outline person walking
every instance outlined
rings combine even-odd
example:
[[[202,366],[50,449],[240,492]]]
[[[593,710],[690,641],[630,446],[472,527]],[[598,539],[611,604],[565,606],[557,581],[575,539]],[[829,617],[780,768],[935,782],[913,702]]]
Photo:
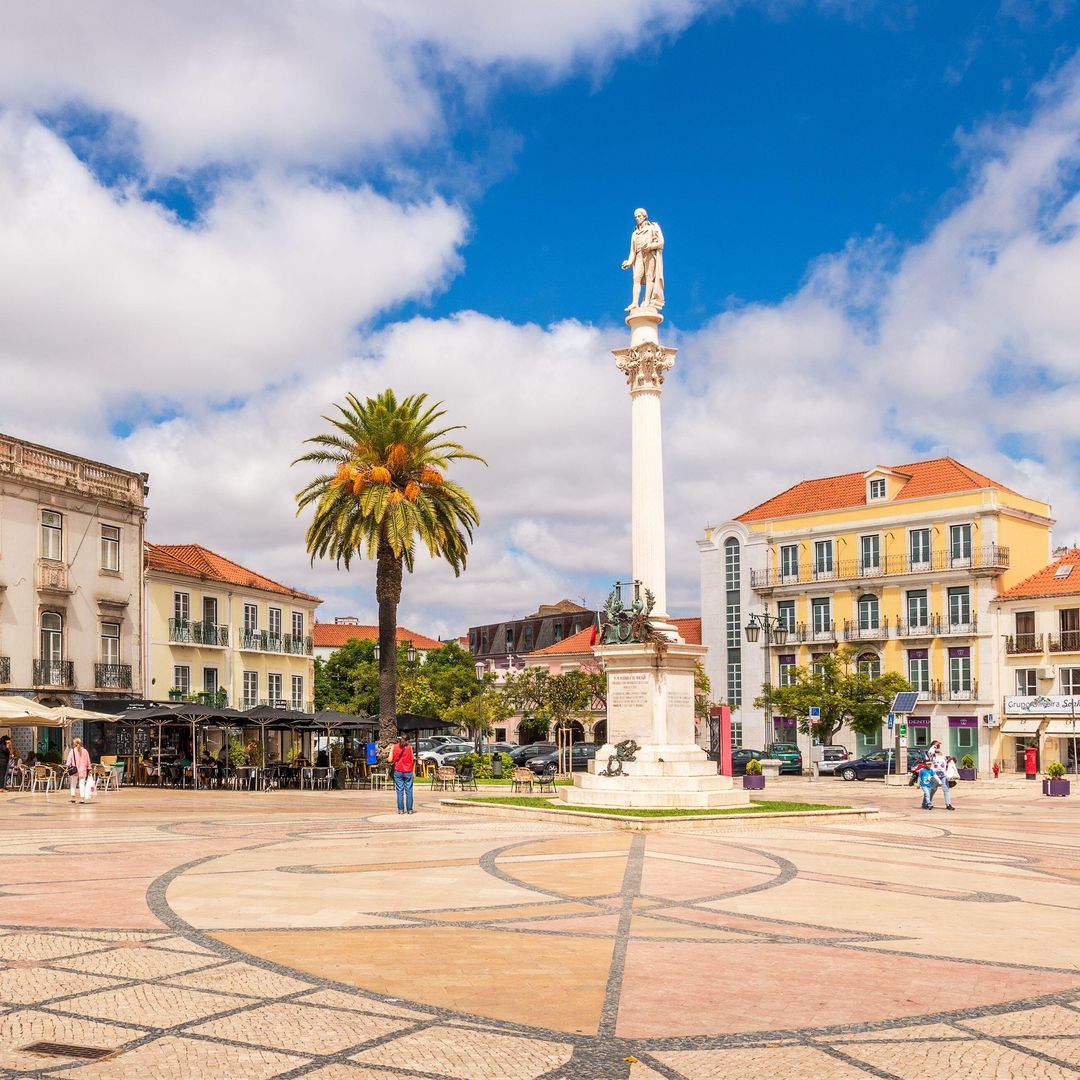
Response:
[[[946,808],[949,812],[955,809],[952,802],[951,791],[949,787],[947,776],[949,758],[943,752],[940,743],[935,741],[930,758],[936,783],[942,790]]]
[[[915,774],[922,793],[922,809],[929,810],[933,808],[932,804],[933,796],[936,786],[936,778],[930,758],[925,758],[918,766]]]
[[[76,802],[76,785],[78,789],[78,796],[81,803],[86,801],[88,779],[91,766],[91,760],[88,752],[83,746],[80,738],[75,738],[66,758],[65,763],[70,782],[70,802]]]
[[[414,756],[407,735],[402,734],[392,749],[391,757],[398,814],[413,813]]]

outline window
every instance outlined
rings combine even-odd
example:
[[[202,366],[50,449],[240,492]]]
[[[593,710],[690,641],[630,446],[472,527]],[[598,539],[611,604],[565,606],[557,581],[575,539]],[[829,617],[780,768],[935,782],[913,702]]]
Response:
[[[781,574],[784,579],[798,579],[799,571],[799,545],[785,545],[780,547],[780,558]]]
[[[505,634],[505,647],[507,651],[513,651],[514,647],[514,631],[512,627],[506,629]]]
[[[949,622],[951,626],[964,626],[970,624],[971,620],[970,599],[970,588],[966,587],[948,588]]]
[[[42,510],[41,515],[41,558],[50,560],[61,561],[63,552],[62,538],[63,528],[63,519],[61,514],[52,511]]]
[[[1080,609],[1072,608],[1059,610],[1059,627],[1061,634],[1061,648],[1065,651],[1074,651],[1080,648]]]
[[[971,524],[950,526],[950,560],[954,563],[969,564],[971,558],[972,528]]]
[[[814,573],[816,577],[832,577],[834,569],[833,558],[833,542],[829,540],[815,541],[814,548]]]
[[[523,644],[522,642],[523,651],[530,652],[533,650],[534,640],[534,627],[532,623],[526,623],[523,630]]]
[[[55,612],[44,612],[41,617],[41,659],[43,663],[58,664],[63,661],[63,619],[61,615]],[[49,680],[55,682],[60,680]]]
[[[878,629],[880,624],[880,609],[878,597],[868,594],[859,598],[858,607],[859,629],[864,630]]]
[[[813,633],[817,636],[827,634],[832,631],[831,610],[831,602],[829,598],[814,598],[811,603]]]
[[[106,665],[118,665],[120,661],[120,624],[113,622],[103,622],[100,627],[101,639],[101,662]]]
[[[293,611],[291,614],[291,619],[292,635],[294,639],[302,641],[305,636],[305,616],[303,611]]]
[[[971,728],[955,728],[956,745],[957,749],[970,749],[975,745],[974,740],[975,731]]]
[[[1074,667],[1062,667],[1059,672],[1062,694],[1068,696],[1073,696],[1080,695],[1080,668]]]
[[[190,693],[191,683],[191,670],[189,665],[174,665],[173,688],[180,691],[186,695]]]
[[[727,696],[729,705],[734,708],[741,705],[741,660],[734,660],[729,656],[727,667]]]
[[[296,710],[302,710],[304,707],[304,680],[303,676],[293,675],[291,678],[291,707]]]
[[[726,640],[728,648],[740,648],[742,630],[741,623],[741,605],[729,603],[726,608]]]
[[[277,673],[270,673],[267,677],[267,695],[268,703],[272,705],[276,705],[283,700],[282,691],[283,680],[281,674]]]
[[[925,727],[914,727],[909,725],[909,731],[911,739],[911,746],[915,748],[925,748],[929,746],[930,736],[929,728]]]
[[[190,594],[185,592],[174,592],[174,620],[177,625],[186,625],[190,620]]]
[[[822,662],[829,653],[820,653],[812,655],[810,667],[811,674],[815,676],[821,676],[824,672],[824,666]]]
[[[857,664],[857,669],[859,673],[872,678],[876,678],[880,676],[881,672],[881,663],[880,659],[876,654],[870,653],[864,653],[858,657]]]
[[[108,571],[119,572],[120,568],[120,529],[113,526],[101,525],[101,568]]]
[[[1035,633],[1035,614],[1033,611],[1015,612],[1015,633],[1017,638],[1022,638],[1033,637]]]
[[[560,623],[554,623],[554,642],[560,642],[563,638],[563,625]]]
[[[875,478],[870,480],[869,485],[869,496],[870,500],[880,500],[886,498],[886,482],[884,478]]]
[[[914,690],[921,692],[928,692],[930,688],[930,683],[928,650],[924,649],[908,650],[908,679]]]
[[[273,607],[268,608],[268,633],[271,637],[280,638],[282,631],[282,609]]]
[[[218,669],[214,667],[204,667],[202,674],[202,680],[203,692],[216,695],[220,686]]]
[[[258,671],[244,671],[242,676],[243,696],[242,707],[249,708],[258,704]]]
[[[777,604],[777,615],[780,625],[791,634],[795,633],[796,629],[796,603],[793,599],[789,601],[782,601]]]
[[[794,654],[786,654],[778,657],[778,685],[782,687],[795,684],[796,658]]]
[[[218,601],[216,597],[212,597],[204,596],[202,602],[202,614],[203,622],[212,626],[218,624]]]
[[[1037,673],[1035,669],[1018,669],[1016,672],[1016,695],[1024,697],[1033,697],[1037,695]]]
[[[737,720],[733,718],[731,721],[731,739],[732,749],[742,748],[743,743],[743,726],[741,720]]]
[[[738,590],[740,586],[740,550],[738,541],[730,537],[725,543],[725,582],[727,590]]]
[[[880,537],[876,534],[860,537],[860,572],[864,573],[880,570]]]
[[[243,628],[245,633],[250,634],[257,633],[258,627],[258,609],[256,604],[245,603],[243,607]]]
[[[931,563],[930,531],[928,528],[909,530],[909,549],[910,563],[914,566],[925,566]]]
[[[949,669],[950,691],[955,692],[966,692],[971,690],[971,670],[970,649],[949,649]]]
[[[909,590],[906,595],[907,620],[910,627],[926,627],[929,623],[928,594],[926,589]]]

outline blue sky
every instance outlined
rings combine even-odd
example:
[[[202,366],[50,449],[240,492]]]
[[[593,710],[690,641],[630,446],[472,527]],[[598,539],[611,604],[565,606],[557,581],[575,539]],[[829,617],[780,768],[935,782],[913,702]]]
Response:
[[[335,399],[393,388],[441,397],[490,468],[464,468],[484,521],[466,579],[424,564],[405,598],[402,619],[432,635],[523,611],[564,595],[597,600],[628,563],[625,390],[611,364],[631,283],[620,269],[637,204],[662,223],[667,240],[667,339],[682,350],[664,399],[672,608],[697,609],[696,539],[706,521],[720,521],[803,478],[950,453],[1025,493],[1053,500],[1063,540],[1080,534],[1080,476],[1071,429],[1080,398],[1079,307],[1080,9],[1066,0],[927,3],[755,0],[554,0],[543,7],[478,0],[410,0],[385,16],[371,5],[312,0],[298,22],[287,0],[199,8],[114,0],[49,21],[34,0],[13,0],[0,55],[0,363],[7,376],[0,429],[151,472],[151,539],[200,543],[327,598],[326,614],[373,615],[369,571],[308,566],[291,496],[301,482],[289,463]]]

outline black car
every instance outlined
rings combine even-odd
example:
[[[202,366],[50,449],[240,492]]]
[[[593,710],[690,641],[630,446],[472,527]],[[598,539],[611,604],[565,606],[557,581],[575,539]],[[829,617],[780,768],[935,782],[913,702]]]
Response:
[[[559,767],[559,754],[557,748],[552,748],[551,752],[531,757],[526,761],[526,765],[537,775],[556,772]],[[572,767],[573,771],[587,771],[588,763],[594,759],[599,748],[598,744],[574,744],[571,749]]]
[[[732,775],[736,776],[745,775],[747,763],[751,760],[760,760],[764,755],[763,751],[743,748],[737,748],[732,750],[731,756],[732,768]]]
[[[508,752],[508,755],[515,766],[523,766],[529,757],[533,757],[543,754],[553,753],[557,746],[553,743],[534,743],[520,746]]]
[[[874,778],[882,778],[895,771],[894,753],[892,749],[877,751],[863,757],[844,762],[835,771],[835,775],[849,781],[864,780],[869,777]],[[901,762],[900,775],[907,775],[911,768],[926,756],[926,750],[910,748],[906,751],[906,766]]]

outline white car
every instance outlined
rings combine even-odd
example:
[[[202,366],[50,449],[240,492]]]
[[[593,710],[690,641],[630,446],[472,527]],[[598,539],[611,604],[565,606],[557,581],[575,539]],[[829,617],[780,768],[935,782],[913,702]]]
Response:
[[[433,748],[421,751],[418,758],[422,762],[431,762],[438,766],[446,764],[446,756],[473,752],[474,746],[472,742],[461,740],[444,742]]]
[[[821,748],[821,756],[817,763],[818,775],[834,774],[851,756],[845,747],[840,745],[829,745]]]

